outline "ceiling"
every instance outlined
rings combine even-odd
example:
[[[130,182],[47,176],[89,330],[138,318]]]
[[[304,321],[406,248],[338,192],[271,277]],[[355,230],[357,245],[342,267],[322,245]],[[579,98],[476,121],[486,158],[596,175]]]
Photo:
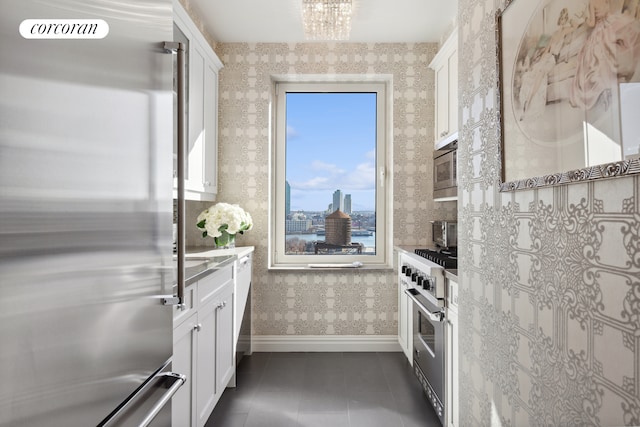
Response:
[[[442,34],[455,24],[457,9],[457,0],[353,0],[353,11],[350,42],[439,42]],[[217,42],[305,42],[301,20],[301,0],[190,0],[189,4],[201,14],[204,26]]]

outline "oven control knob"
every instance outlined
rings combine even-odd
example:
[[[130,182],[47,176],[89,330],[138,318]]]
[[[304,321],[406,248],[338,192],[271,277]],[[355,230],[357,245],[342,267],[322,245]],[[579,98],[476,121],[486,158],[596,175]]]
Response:
[[[433,287],[433,279],[429,277],[426,277],[424,283],[424,289],[427,290],[431,290]]]
[[[418,277],[418,273],[416,272],[415,272],[411,274],[411,280],[414,282],[416,282]]]
[[[407,265],[403,265],[401,271],[404,275],[406,273]]]
[[[419,287],[423,287],[424,285],[424,279],[426,279],[422,276],[419,276],[417,279],[417,286]]]
[[[406,268],[404,272],[407,277],[410,277],[412,273],[412,272],[411,268],[407,267]]]

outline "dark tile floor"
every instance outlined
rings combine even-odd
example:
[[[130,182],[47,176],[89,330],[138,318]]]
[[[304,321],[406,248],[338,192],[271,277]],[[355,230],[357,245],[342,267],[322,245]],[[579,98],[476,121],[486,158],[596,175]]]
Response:
[[[403,353],[373,353],[255,353],[251,356],[243,358],[237,369],[237,387],[225,391],[205,427],[379,427],[442,427],[423,393]]]

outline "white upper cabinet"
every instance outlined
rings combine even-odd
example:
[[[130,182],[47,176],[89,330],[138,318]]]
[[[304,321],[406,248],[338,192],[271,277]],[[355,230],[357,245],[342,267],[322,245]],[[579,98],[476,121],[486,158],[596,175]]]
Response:
[[[187,139],[188,143],[187,154],[187,164],[185,176],[185,198],[189,200],[215,201],[217,190],[217,148],[218,96],[218,73],[223,65],[179,2],[175,0],[174,5],[174,21],[176,26],[175,37],[177,42],[187,40],[188,47],[186,65],[187,80],[185,84],[185,89],[187,94],[186,111]]]
[[[429,67],[433,69],[435,73],[435,146],[439,147],[457,139],[458,125],[458,37],[457,28],[455,28],[451,36],[447,39],[430,64]]]

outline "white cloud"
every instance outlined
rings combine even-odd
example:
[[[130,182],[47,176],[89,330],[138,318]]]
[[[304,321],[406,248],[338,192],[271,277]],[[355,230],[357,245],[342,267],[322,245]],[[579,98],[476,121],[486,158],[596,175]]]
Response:
[[[376,172],[374,163],[362,163],[357,165],[356,169],[347,175],[345,182],[344,187],[350,189],[357,190],[374,189],[376,181]]]
[[[332,175],[341,175],[345,173],[345,170],[340,168],[336,165],[323,162],[318,160],[314,160],[311,164],[312,170],[330,173]]]
[[[332,184],[329,177],[324,177],[318,176],[309,180],[301,182],[290,182],[292,189],[305,190],[326,190],[332,187]]]
[[[375,189],[375,182],[376,178],[375,169],[375,164],[372,162],[367,162],[357,165],[355,169],[351,171],[347,171],[334,164],[325,163],[320,161],[313,161],[310,168],[317,173],[314,177],[305,181],[290,181],[290,184],[293,189],[311,191],[319,191],[340,189],[347,193],[354,190],[366,190]]]
[[[287,140],[296,138],[300,135],[299,134],[295,128],[289,125],[287,125],[287,136],[286,134]]]

